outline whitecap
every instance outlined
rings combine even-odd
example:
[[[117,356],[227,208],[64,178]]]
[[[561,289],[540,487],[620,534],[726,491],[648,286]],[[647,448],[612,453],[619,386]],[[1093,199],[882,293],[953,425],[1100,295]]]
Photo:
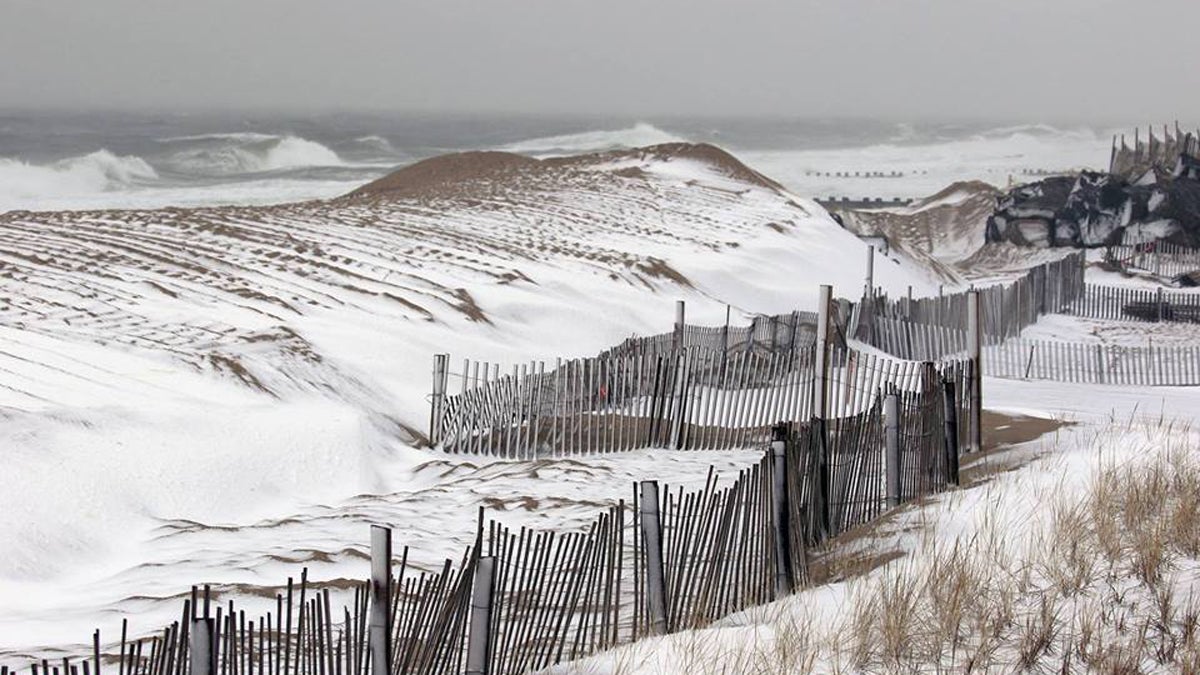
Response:
[[[645,122],[638,122],[632,127],[616,130],[601,130],[539,138],[509,144],[499,149],[511,152],[536,155],[566,155],[587,152],[639,147],[664,143],[685,141],[685,139]]]
[[[207,175],[222,175],[255,173],[315,167],[345,166],[345,162],[331,149],[317,142],[295,136],[277,136],[228,134],[221,136],[211,136],[205,140],[213,141],[197,147],[180,150],[169,157],[166,162],[173,170],[183,173]]]
[[[31,164],[20,159],[0,158],[0,208],[10,205],[118,191],[135,186],[150,184],[158,180],[158,173],[145,160],[136,156],[119,156],[105,149],[43,165]]]
[[[397,154],[396,150],[386,138],[376,135],[369,135],[360,137],[354,139],[354,143],[391,154]]]

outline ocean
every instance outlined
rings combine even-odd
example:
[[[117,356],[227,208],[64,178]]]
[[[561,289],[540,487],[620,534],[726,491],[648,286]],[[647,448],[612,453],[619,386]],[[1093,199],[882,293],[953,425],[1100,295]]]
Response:
[[[311,115],[78,112],[0,112],[0,210],[61,210],[274,203],[335,197],[394,169],[434,155],[473,149],[500,149],[542,157],[685,140],[718,144],[802,196],[820,198],[849,197],[913,198],[928,195],[958,180],[982,180],[1001,186],[1039,172],[1107,167],[1112,130],[1083,126],[1065,128],[1043,125],[998,126],[979,123],[909,122],[898,121],[672,117],[637,119],[572,116],[444,115],[356,113]]]

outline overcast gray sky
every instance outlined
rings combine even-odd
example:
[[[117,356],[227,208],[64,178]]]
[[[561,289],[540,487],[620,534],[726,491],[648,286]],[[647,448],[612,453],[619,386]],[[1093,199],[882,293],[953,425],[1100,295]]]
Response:
[[[707,0],[342,0],[0,0],[0,107],[98,107],[448,110],[641,114],[732,114],[965,117],[1163,121],[1200,118],[1200,71],[1195,64],[1200,36],[1200,0],[749,0],[718,2]]]

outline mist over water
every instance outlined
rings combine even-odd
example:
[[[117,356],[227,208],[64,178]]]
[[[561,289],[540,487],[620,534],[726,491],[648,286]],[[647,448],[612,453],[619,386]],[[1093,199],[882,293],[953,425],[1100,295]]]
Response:
[[[1101,168],[1107,161],[1109,131],[1082,127],[1063,129],[1042,125],[1000,127],[979,123],[918,123],[866,120],[810,120],[670,117],[647,119],[577,116],[425,115],[344,114],[306,117],[283,115],[92,113],[0,113],[0,211],[279,203],[340,195],[397,167],[443,153],[475,149],[498,149],[542,157],[682,141],[718,144],[804,196],[923,196],[954,180],[977,178],[1000,183],[1006,174],[1026,167],[1040,169]],[[889,173],[890,181],[850,180],[856,173]]]

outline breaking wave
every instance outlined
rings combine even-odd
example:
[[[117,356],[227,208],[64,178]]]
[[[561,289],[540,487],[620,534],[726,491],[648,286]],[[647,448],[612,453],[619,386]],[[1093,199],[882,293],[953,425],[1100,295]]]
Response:
[[[365,147],[385,153],[392,154],[399,154],[394,147],[386,138],[376,135],[369,135],[354,139],[355,143]]]
[[[532,139],[509,144],[499,149],[511,152],[535,155],[563,155],[643,146],[682,141],[687,140],[647,123],[640,122],[626,129],[615,130],[593,131]]]
[[[1021,141],[1033,139],[1043,142],[1087,142],[1103,136],[1095,130],[1083,127],[1072,128],[1058,127],[1047,124],[1025,124],[991,127],[966,124],[930,124],[896,123],[888,136],[872,142],[866,139],[853,139],[846,147],[869,147],[883,145],[929,145],[987,141],[992,142]]]
[[[280,136],[252,133],[214,134],[163,139],[167,143],[192,145],[170,154],[164,162],[172,170],[180,173],[223,176],[317,167],[338,167],[347,165],[336,152],[317,142],[294,136]]]
[[[142,158],[135,156],[119,156],[105,149],[90,154],[66,159],[44,165],[31,164],[17,159],[0,158],[0,203],[31,199],[36,200],[54,197],[116,191],[152,183],[158,179],[158,173]]]
[[[1021,125],[994,128],[977,135],[978,138],[993,140],[1002,140],[1026,137],[1048,139],[1089,140],[1099,137],[1094,130],[1084,128],[1068,129],[1060,128],[1046,124],[1025,124]]]

